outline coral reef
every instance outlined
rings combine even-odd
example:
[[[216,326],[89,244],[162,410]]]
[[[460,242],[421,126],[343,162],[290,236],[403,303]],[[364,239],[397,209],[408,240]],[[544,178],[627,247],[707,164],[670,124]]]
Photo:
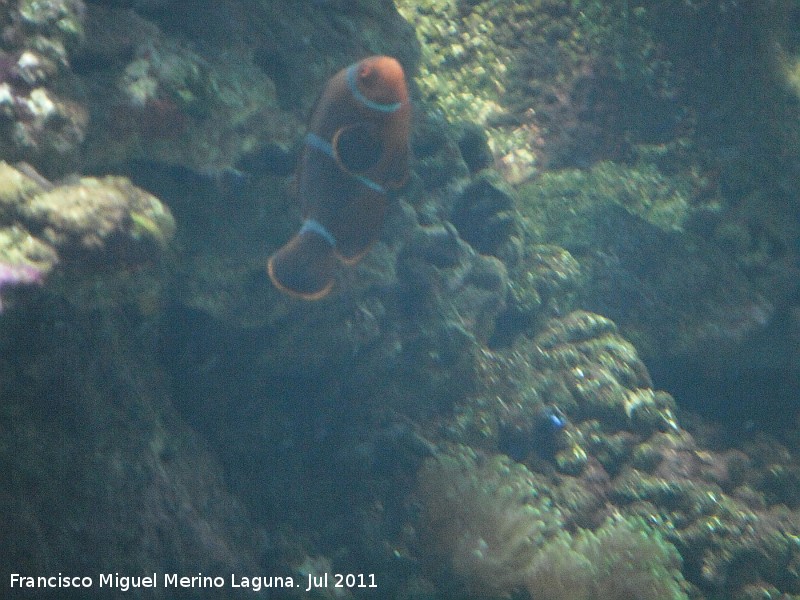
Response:
[[[653,390],[649,374],[632,345],[621,338],[614,323],[598,315],[578,311],[544,322],[535,337],[517,341],[513,346],[478,353],[475,393],[457,404],[453,418],[442,425],[454,439],[492,450],[498,449],[517,459],[538,464],[541,460],[552,461],[561,472],[576,476],[598,466],[611,473],[618,471],[635,447],[657,432],[677,430],[674,400],[666,393]],[[554,413],[566,422],[566,427],[548,428]]]
[[[255,64],[229,51],[204,52],[166,35],[152,23],[129,11],[95,5],[88,12],[86,21],[87,39],[74,53],[84,88],[83,95],[93,117],[83,153],[87,165],[93,169],[115,167],[134,159],[182,165],[205,172],[219,172],[232,166],[241,155],[268,140],[284,144],[291,143],[299,123],[278,109],[275,85]]]
[[[800,595],[797,560],[799,465],[797,426],[798,339],[797,94],[800,10],[795,2],[536,0],[314,1],[24,0],[0,3],[0,374],[0,426],[2,563],[23,571],[271,573],[305,578],[338,572],[374,573],[382,596],[399,598],[790,598]],[[336,272],[335,292],[313,304],[280,295],[265,276],[265,258],[298,227],[299,210],[290,175],[308,112],[326,79],[344,65],[375,52],[396,55],[408,74],[414,110],[412,175],[392,200],[380,238],[358,266]],[[355,588],[344,597],[371,598],[372,590]],[[695,414],[717,402],[719,413]]]
[[[443,114],[458,130],[468,121],[485,128],[498,170],[508,182],[519,183],[543,173],[530,187],[533,197],[559,177],[556,167],[594,168],[587,174],[567,172],[560,197],[571,198],[594,188],[661,229],[682,229],[686,236],[670,236],[651,246],[651,232],[636,234],[626,222],[611,226],[627,236],[594,257],[580,256],[568,226],[558,240],[539,237],[539,219],[548,215],[526,211],[528,191],[519,196],[536,243],[564,244],[585,270],[590,289],[578,305],[611,316],[646,356],[671,365],[666,371],[714,373],[715,387],[736,395],[737,382],[722,374],[720,364],[736,363],[735,370],[769,382],[749,365],[758,363],[775,374],[789,342],[782,336],[778,352],[759,335],[770,321],[786,320],[786,304],[796,305],[798,256],[797,183],[797,66],[796,3],[780,0],[759,5],[748,3],[622,2],[440,2],[432,0],[423,4],[398,2],[399,10],[417,29],[422,51],[419,82],[425,108]],[[501,344],[533,322],[528,309],[535,301],[511,299]],[[641,270],[664,262],[663,287],[643,281]],[[553,218],[569,222],[572,204],[553,202]],[[626,249],[651,253],[635,267],[626,263]],[[697,250],[697,254],[662,257],[658,247]],[[508,263],[511,283],[524,290],[525,264],[516,274]],[[598,247],[594,230],[585,237],[591,254]],[[745,56],[739,51],[743,39],[754,50]],[[652,315],[671,315],[654,328]],[[669,383],[690,390],[701,383],[682,386],[680,379]],[[782,392],[781,404],[793,403]],[[686,282],[684,265],[691,265]]]
[[[98,301],[86,279],[95,278],[95,285],[104,285],[108,294],[102,301],[112,303],[134,297],[141,303],[142,310],[153,312],[158,306],[149,306],[160,283],[150,277],[155,271],[145,269],[139,277],[127,271],[128,268],[154,266],[167,254],[176,227],[171,213],[157,198],[133,185],[123,177],[82,178],[60,185],[51,184],[28,165],[20,165],[19,170],[0,161],[0,260],[3,265],[2,288],[15,288],[24,283],[42,284],[56,267],[64,277],[57,280],[62,292],[75,302]]]
[[[53,184],[28,165],[0,162],[0,283],[5,310],[0,316],[1,371],[3,382],[0,423],[4,441],[1,503],[4,511],[2,561],[20,572],[50,573],[52,569],[83,573],[186,570],[255,571],[259,542],[240,503],[227,492],[214,458],[174,412],[156,375],[156,334],[165,285],[163,260],[169,253],[176,225],[170,212],[160,201],[122,177],[75,177]],[[34,295],[25,284],[45,284]],[[153,597],[168,597],[163,587]]]
[[[88,123],[88,112],[83,105],[68,93],[55,89],[74,79],[70,71],[69,53],[84,40],[83,22],[85,7],[81,0],[51,0],[40,2],[24,0],[15,7],[7,2],[0,6],[0,25],[3,29],[3,42],[0,46],[0,155],[6,160],[24,160],[36,164],[42,171],[63,174],[78,164],[80,147],[86,135]]]
[[[586,172],[569,170],[544,174],[532,185],[521,188],[518,209],[525,217],[526,232],[534,240],[563,246],[578,260],[585,278],[576,302],[614,320],[648,358],[669,356],[703,347],[713,352],[710,343],[735,343],[763,327],[774,309],[770,296],[775,292],[758,286],[721,248],[684,228],[692,184],[681,176],[666,177],[651,169],[633,169],[603,163]]]
[[[620,338],[613,323],[596,315],[578,312],[542,324],[533,340],[518,340],[511,348],[479,353],[482,361],[476,380],[484,391],[456,405],[453,415],[428,426],[434,431],[447,431],[448,438],[493,452],[500,450],[531,468],[540,492],[550,497],[564,527],[600,528],[603,516],[639,516],[648,522],[646,529],[634,519],[621,536],[633,543],[645,533],[652,544],[640,549],[642,557],[652,556],[652,572],[644,560],[635,564],[643,570],[625,580],[637,587],[655,576],[667,586],[656,593],[679,597],[693,589],[692,594],[731,595],[745,583],[779,584],[782,590],[794,590],[794,577],[786,571],[774,571],[797,528],[796,515],[779,508],[767,510],[766,493],[781,488],[781,500],[771,497],[769,504],[790,502],[792,475],[786,474],[777,488],[766,487],[750,457],[742,453],[705,451],[678,423],[674,400],[663,392],[651,390],[650,376],[631,345]],[[537,555],[545,566],[536,593],[558,597],[594,593],[602,588],[597,555],[587,549],[582,557],[567,553],[574,539],[548,542]],[[684,587],[677,573],[673,545],[680,550],[684,562],[683,573],[694,586]],[[785,450],[775,449],[770,472],[785,473]],[[750,552],[760,557],[741,579],[741,559]],[[566,552],[573,569],[561,574],[557,565]],[[459,514],[462,498],[451,493],[451,514]],[[607,597],[628,597],[608,580]],[[669,577],[658,575],[663,567],[673,573]],[[749,448],[750,456],[765,452]],[[576,534],[576,539],[600,534]],[[518,582],[522,575],[502,580]],[[552,427],[554,413],[559,427]],[[551,474],[544,481],[538,473]],[[485,522],[484,515],[474,521]]]
[[[466,120],[485,127],[498,166],[512,183],[527,180],[543,167],[586,166],[602,158],[625,159],[631,142],[662,142],[679,136],[686,112],[674,99],[678,83],[670,71],[669,64],[654,51],[657,44],[640,7],[621,3],[543,1],[530,4],[513,0],[458,2],[429,1],[424,3],[397,2],[401,13],[416,26],[422,49],[419,81],[423,99],[453,122]]]
[[[171,212],[153,196],[134,186],[125,178],[107,177],[102,179],[82,178],[76,184],[64,185],[35,195],[17,210],[19,219],[33,231],[40,232],[42,238],[59,250],[60,256],[85,258],[92,253],[103,253],[104,257],[115,256],[123,259],[144,261],[156,251],[164,250],[174,233],[175,227]]]

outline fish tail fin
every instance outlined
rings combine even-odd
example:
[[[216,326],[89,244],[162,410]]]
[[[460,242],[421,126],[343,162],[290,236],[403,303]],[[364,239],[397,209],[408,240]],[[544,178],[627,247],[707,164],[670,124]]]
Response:
[[[333,286],[334,280],[333,275],[336,259],[332,246],[325,238],[312,231],[305,230],[300,232],[268,259],[267,268],[270,279],[278,289],[292,296],[307,300],[314,300],[322,298],[328,294]]]

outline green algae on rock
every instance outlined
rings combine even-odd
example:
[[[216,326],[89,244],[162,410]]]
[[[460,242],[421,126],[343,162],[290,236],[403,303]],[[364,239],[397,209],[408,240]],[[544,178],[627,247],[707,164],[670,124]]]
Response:
[[[682,231],[689,216],[695,182],[692,178],[682,175],[664,176],[655,165],[643,163],[633,166],[628,166],[606,161],[600,163],[585,171],[574,169],[544,173],[533,183],[522,186],[519,190],[519,209],[530,218],[529,224],[535,231],[535,237],[543,237],[549,241],[572,245],[591,244],[593,240],[590,235],[578,236],[590,232],[573,229],[565,232],[558,238],[545,234],[550,224],[565,221],[565,215],[579,213],[593,206],[613,203],[636,215],[662,230]],[[541,203],[539,199],[550,199],[552,203]]]
[[[451,122],[469,121],[484,127],[494,117],[505,112],[500,100],[505,87],[504,79],[509,59],[509,51],[496,43],[491,33],[495,26],[492,20],[475,11],[465,16],[460,13],[456,3],[432,0],[424,3],[398,2],[398,10],[416,29],[422,50],[419,73],[416,79],[425,100]],[[505,136],[499,131],[489,131],[489,146],[496,155],[502,156],[514,150],[513,136]]]
[[[737,340],[764,324],[773,310],[772,304],[743,269],[717,245],[685,227],[686,219],[691,216],[691,176],[664,176],[652,167],[624,167],[602,162],[588,171],[569,170],[543,174],[535,184],[520,187],[518,209],[525,217],[524,230],[531,240],[563,246],[579,261],[584,278],[575,299],[579,304],[614,320],[644,356],[664,356],[697,349],[711,340]],[[512,282],[526,268],[525,261],[511,273]]]
[[[175,231],[175,223],[168,209],[153,196],[134,186],[124,177],[106,177],[101,179],[81,178],[77,184],[62,185],[34,196],[20,208],[19,214],[23,222],[66,256],[75,256],[107,253],[109,259],[115,255],[124,260],[128,256],[145,259],[153,248],[162,250]]]
[[[544,167],[585,166],[602,159],[623,157],[633,142],[658,143],[679,136],[682,108],[673,98],[677,84],[666,60],[657,55],[653,32],[648,29],[650,13],[640,6],[629,10],[626,2],[605,3],[589,1],[563,2],[556,0],[521,2],[515,0],[455,2],[428,0],[424,3],[400,1],[397,9],[416,27],[422,51],[418,81],[424,103],[452,122],[468,121],[486,128],[490,147],[506,180],[516,183],[526,181]]]
[[[91,305],[92,285],[85,286],[82,277],[99,277],[93,284],[99,287],[127,288],[117,298],[108,290],[104,302],[111,302],[112,295],[118,299],[129,294],[145,312],[152,311],[155,291],[160,288],[156,280],[149,281],[145,275],[137,282],[126,273],[127,266],[157,263],[167,250],[175,231],[175,223],[170,211],[157,198],[134,186],[124,177],[82,178],[75,182],[57,186],[44,179],[28,165],[22,171],[0,161],[0,262],[18,269],[35,270],[43,281],[57,265],[73,274],[60,282],[62,292],[82,300],[83,305]],[[108,275],[102,282],[99,273],[108,273],[108,267],[119,276]]]

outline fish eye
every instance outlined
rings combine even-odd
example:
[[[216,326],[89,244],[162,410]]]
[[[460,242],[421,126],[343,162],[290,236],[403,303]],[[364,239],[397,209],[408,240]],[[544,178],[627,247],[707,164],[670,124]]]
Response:
[[[376,70],[369,65],[363,65],[359,68],[358,75],[358,79],[365,83],[369,83],[374,80],[376,76]]]

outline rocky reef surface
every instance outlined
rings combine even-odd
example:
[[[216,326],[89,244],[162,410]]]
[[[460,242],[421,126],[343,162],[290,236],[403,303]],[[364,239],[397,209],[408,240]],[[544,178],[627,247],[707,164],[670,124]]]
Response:
[[[230,585],[230,576],[291,576],[299,582],[333,573],[371,573],[383,598],[709,599],[800,598],[800,504],[798,243],[800,5],[790,0],[761,3],[614,1],[327,1],[22,0],[0,3],[0,435],[3,584],[10,575],[196,573],[225,577],[224,589],[193,590],[199,598],[253,596]],[[414,107],[412,177],[391,203],[381,238],[358,266],[339,270],[334,293],[314,303],[286,297],[268,283],[264,259],[296,230],[300,215],[290,176],[308,112],[330,73],[374,52],[396,55],[409,75]],[[279,597],[372,598],[374,588],[315,589],[299,584]],[[132,598],[173,597],[164,587],[126,591]]]

